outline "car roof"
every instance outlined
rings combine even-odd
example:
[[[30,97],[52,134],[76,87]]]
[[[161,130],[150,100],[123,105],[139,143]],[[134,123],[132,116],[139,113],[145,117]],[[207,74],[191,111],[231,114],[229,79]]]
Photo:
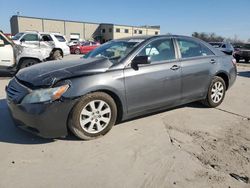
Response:
[[[137,40],[144,40],[152,38],[159,38],[163,37],[178,38],[178,37],[183,38],[197,39],[199,39],[191,36],[179,35],[146,35],[148,36],[144,35],[142,36],[135,36],[122,38],[118,39],[114,39],[117,40],[122,40],[126,41],[139,39]],[[214,42],[217,43],[222,43],[220,42]]]
[[[47,34],[50,35],[48,34],[57,35],[64,36],[62,34],[58,33],[42,32],[36,31],[25,31],[23,32],[19,32],[22,33],[36,33],[43,34]]]

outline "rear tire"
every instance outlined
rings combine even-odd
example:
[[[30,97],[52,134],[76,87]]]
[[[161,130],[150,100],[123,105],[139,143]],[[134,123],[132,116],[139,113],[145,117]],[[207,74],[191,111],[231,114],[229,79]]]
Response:
[[[21,63],[19,67],[19,70],[24,68],[29,67],[38,63],[39,63],[39,61],[35,59],[24,59]]]
[[[79,138],[85,140],[89,140],[97,138],[104,135],[108,133],[116,122],[117,114],[117,108],[115,102],[112,97],[105,93],[101,92],[91,93],[83,96],[73,109],[69,117],[68,126],[72,133]]]
[[[202,101],[203,104],[211,108],[214,108],[218,106],[223,102],[226,92],[226,85],[224,81],[221,77],[215,76],[212,81],[209,87],[206,99]]]
[[[62,60],[63,58],[62,52],[59,50],[55,50],[52,55],[52,60]]]
[[[249,61],[249,59],[245,59],[245,63],[248,63]]]

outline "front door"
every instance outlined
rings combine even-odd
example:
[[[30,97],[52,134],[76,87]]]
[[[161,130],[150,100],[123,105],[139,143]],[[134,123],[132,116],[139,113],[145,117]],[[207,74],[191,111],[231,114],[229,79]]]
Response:
[[[0,66],[3,67],[8,67],[13,66],[15,62],[14,57],[14,51],[12,46],[5,38],[0,35],[0,39],[2,42],[2,44],[0,46]]]
[[[40,48],[40,44],[38,34],[36,33],[28,33],[24,35],[20,40],[20,42],[21,46],[25,47],[34,48]]]
[[[150,64],[143,65],[139,65],[138,70],[136,70],[129,66],[124,71],[127,102],[127,106],[128,114],[132,114],[147,110],[148,110],[174,104],[180,102],[181,92],[181,74],[180,63],[176,60],[175,49],[171,38],[162,38],[160,39],[155,39],[142,48],[136,56],[149,56],[151,60]]]

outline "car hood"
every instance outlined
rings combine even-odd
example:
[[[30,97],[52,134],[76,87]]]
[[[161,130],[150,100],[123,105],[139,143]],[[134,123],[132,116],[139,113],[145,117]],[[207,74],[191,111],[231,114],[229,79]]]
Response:
[[[59,81],[74,77],[78,77],[80,76],[96,74],[100,73],[105,72],[113,65],[107,58],[101,57],[97,57],[99,58],[82,59],[71,61],[51,61],[43,63],[38,64],[21,70],[17,73],[16,77],[19,81],[32,88],[37,87],[48,87],[52,86]]]

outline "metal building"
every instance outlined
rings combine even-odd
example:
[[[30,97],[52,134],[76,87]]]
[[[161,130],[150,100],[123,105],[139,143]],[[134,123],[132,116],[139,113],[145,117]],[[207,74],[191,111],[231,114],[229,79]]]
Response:
[[[58,33],[62,34],[66,36],[67,40],[77,39],[78,40],[99,40],[103,42],[114,39],[132,36],[145,35],[156,35],[160,34],[160,26],[142,26],[140,27],[124,25],[120,25],[104,23],[79,22],[77,21],[61,20],[55,19],[41,18],[13,15],[10,20],[11,30],[12,36],[19,32],[29,31],[50,32]]]

